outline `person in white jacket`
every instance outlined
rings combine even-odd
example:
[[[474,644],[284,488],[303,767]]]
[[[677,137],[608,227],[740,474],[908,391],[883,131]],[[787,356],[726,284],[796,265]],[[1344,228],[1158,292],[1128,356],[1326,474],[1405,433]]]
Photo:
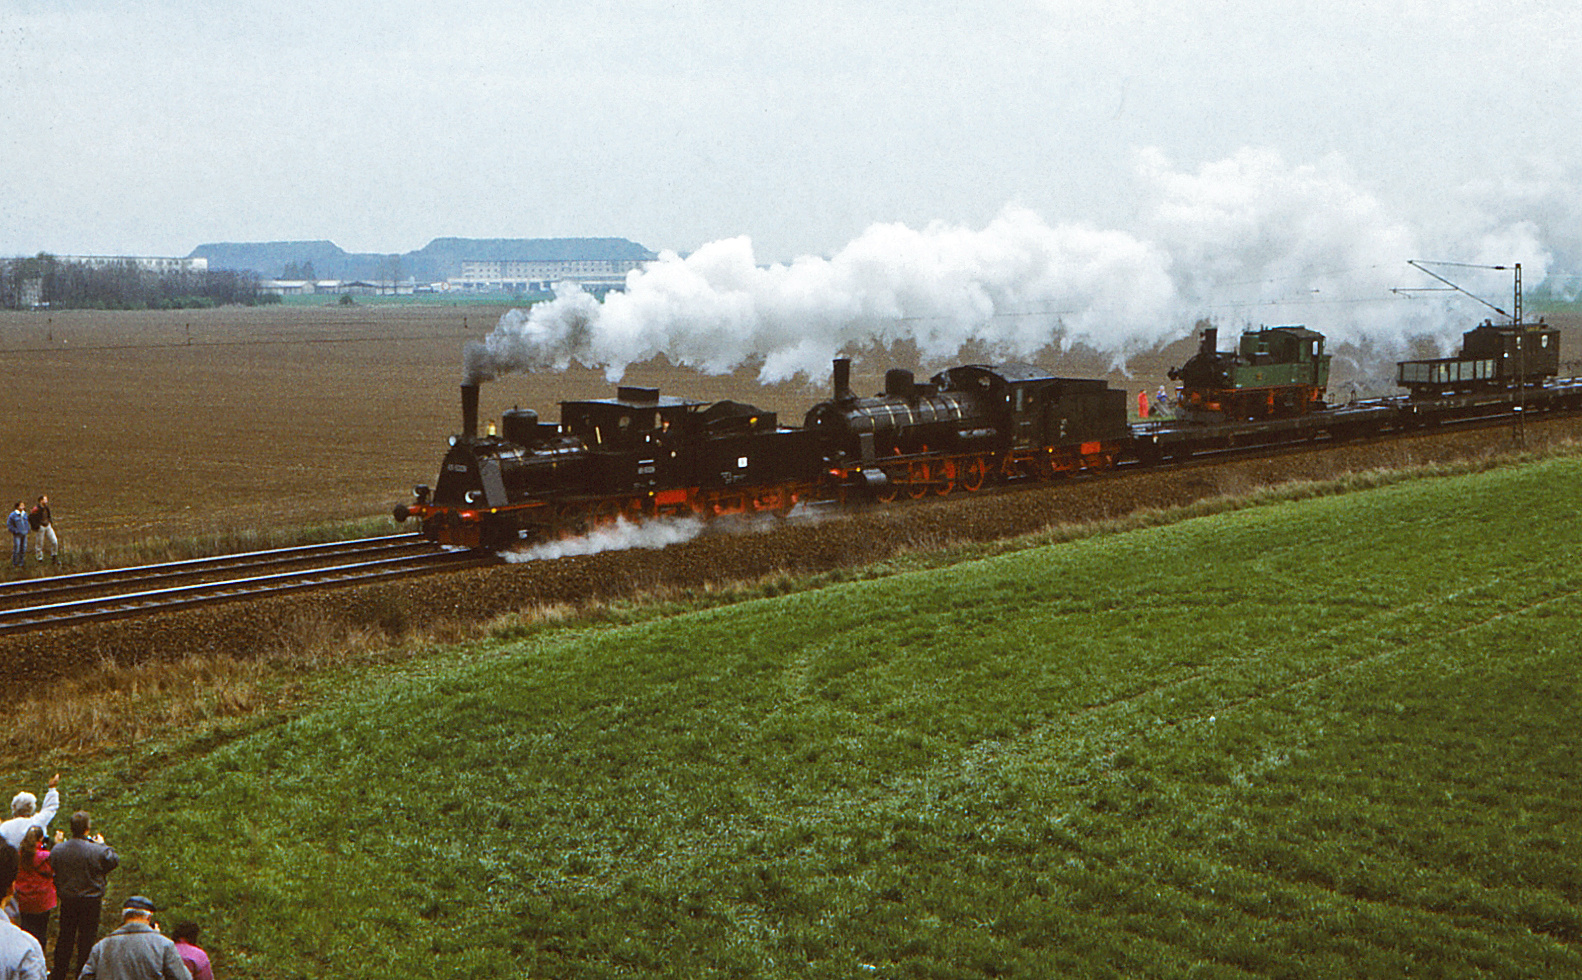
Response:
[[[48,835],[49,826],[59,808],[60,803],[58,789],[60,776],[57,772],[49,781],[42,808],[38,807],[37,798],[30,792],[20,792],[12,800],[12,817],[0,823],[0,838],[14,848],[19,848],[29,826],[39,826]]]

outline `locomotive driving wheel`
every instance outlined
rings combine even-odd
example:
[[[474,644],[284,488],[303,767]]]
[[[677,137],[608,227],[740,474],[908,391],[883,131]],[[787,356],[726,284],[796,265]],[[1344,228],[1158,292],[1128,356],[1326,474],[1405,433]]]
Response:
[[[925,461],[917,461],[908,465],[908,483],[906,490],[908,497],[912,499],[919,499],[926,495],[931,488],[932,473],[930,464]]]
[[[985,482],[988,471],[988,464],[983,456],[975,456],[967,460],[961,470],[960,481],[960,486],[969,493],[981,490]]]
[[[937,471],[938,482],[933,488],[935,493],[940,496],[947,496],[955,490],[957,485],[958,469],[955,460],[945,459],[939,463]]]
[[[622,514],[623,510],[620,501],[611,499],[599,502],[588,513],[588,523],[593,526],[602,526],[615,524]]]

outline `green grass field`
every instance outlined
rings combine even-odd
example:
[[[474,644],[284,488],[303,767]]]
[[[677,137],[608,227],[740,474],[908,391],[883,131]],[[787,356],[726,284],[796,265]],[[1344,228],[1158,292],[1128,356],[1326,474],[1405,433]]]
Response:
[[[134,747],[98,771],[97,818],[126,861],[112,880],[112,901],[137,890],[204,924],[218,974],[230,977],[1582,977],[1582,669],[1580,459],[1558,460],[1247,510],[681,615],[600,626],[525,629],[490,644],[346,679],[319,708],[217,743]]]

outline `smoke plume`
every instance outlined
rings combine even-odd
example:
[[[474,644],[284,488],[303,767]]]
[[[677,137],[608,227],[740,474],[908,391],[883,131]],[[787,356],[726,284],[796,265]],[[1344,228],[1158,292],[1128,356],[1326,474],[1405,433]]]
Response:
[[[692,518],[664,518],[634,523],[620,517],[613,525],[599,527],[580,537],[540,543],[521,550],[503,552],[502,557],[509,563],[520,563],[636,548],[657,550],[696,538],[704,529],[703,521]]]
[[[949,359],[971,341],[1004,358],[1031,358],[1044,349],[1082,344],[1108,354],[1118,367],[1134,354],[1187,336],[1200,317],[1233,327],[1301,322],[1333,338],[1379,349],[1402,349],[1410,338],[1437,337],[1448,343],[1488,312],[1456,294],[1396,292],[1394,287],[1434,285],[1406,262],[1423,257],[1487,264],[1524,263],[1528,286],[1541,282],[1552,259],[1539,221],[1504,206],[1546,200],[1531,187],[1467,189],[1454,219],[1420,229],[1365,191],[1339,158],[1292,167],[1271,151],[1246,150],[1186,173],[1155,151],[1139,153],[1135,178],[1140,217],[1132,230],[1103,229],[1080,223],[1050,223],[1026,208],[1009,207],[979,230],[940,222],[918,229],[899,224],[875,224],[833,255],[762,266],[745,236],[713,242],[684,257],[669,251],[600,302],[571,284],[557,286],[553,300],[506,313],[489,336],[466,350],[466,374],[474,382],[512,371],[564,368],[572,362],[602,367],[613,382],[631,365],[659,355],[709,373],[724,373],[759,357],[763,382],[825,377],[831,358],[854,344],[913,342],[927,363]],[[1509,274],[1459,270],[1478,295],[1510,296]]]

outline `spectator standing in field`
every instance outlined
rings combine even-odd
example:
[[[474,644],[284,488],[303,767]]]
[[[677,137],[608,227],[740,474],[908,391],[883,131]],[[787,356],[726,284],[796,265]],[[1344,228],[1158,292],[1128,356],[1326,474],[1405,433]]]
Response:
[[[90,813],[78,811],[71,816],[71,838],[57,844],[51,852],[59,910],[59,929],[50,980],[67,980],[79,976],[98,936],[99,921],[106,889],[106,877],[119,863],[118,854],[104,842],[101,835],[92,833]]]
[[[36,506],[29,511],[30,528],[35,534],[36,557],[39,562],[43,562],[45,545],[48,544],[52,561],[58,563],[59,542],[53,523],[47,495],[40,495]]]
[[[201,929],[196,923],[182,922],[176,927],[173,936],[177,953],[191,976],[192,980],[213,980],[212,967],[207,953],[196,945]]]
[[[57,773],[49,780],[42,810],[37,809],[37,798],[30,792],[20,792],[12,799],[12,817],[0,824],[0,839],[14,848],[19,847],[28,829],[35,826],[46,832],[59,808],[58,784],[61,776]]]
[[[174,942],[160,933],[151,919],[156,910],[153,902],[146,897],[135,895],[127,899],[122,910],[122,926],[95,944],[78,980],[192,980],[177,951]]]
[[[25,556],[27,535],[30,531],[30,523],[22,501],[18,500],[8,518],[8,528],[13,536],[13,544],[12,563],[14,567],[22,567]]]
[[[58,903],[54,882],[54,873],[48,848],[48,838],[43,829],[35,825],[29,827],[19,849],[19,866],[15,881],[15,897],[20,913],[20,926],[38,939],[41,950],[46,940],[50,913]]]
[[[44,980],[46,975],[44,954],[40,941],[31,934],[6,921],[0,923],[0,980]],[[4,901],[12,900],[18,866],[18,854],[14,848],[0,846],[0,887]]]

